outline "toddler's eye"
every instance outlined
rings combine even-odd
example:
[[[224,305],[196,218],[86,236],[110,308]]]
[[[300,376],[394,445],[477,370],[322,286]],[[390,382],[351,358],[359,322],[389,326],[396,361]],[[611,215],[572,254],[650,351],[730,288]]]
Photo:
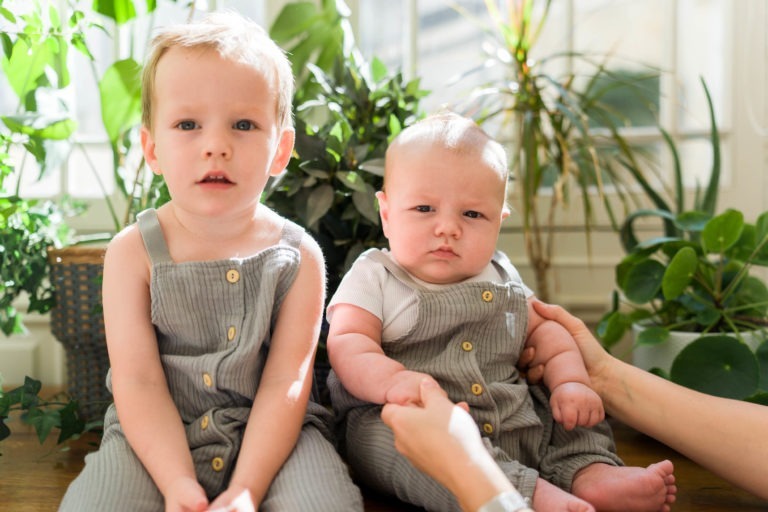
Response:
[[[470,218],[474,219],[481,218],[482,214],[479,212],[471,210],[464,212],[464,215]]]
[[[415,210],[422,213],[427,213],[433,210],[432,209],[429,205],[419,205],[415,207]]]
[[[177,127],[182,130],[193,130],[197,127],[197,123],[195,121],[189,120],[185,120],[178,123]]]
[[[248,120],[239,120],[234,124],[234,128],[238,130],[247,131],[255,128],[255,124],[252,122]]]

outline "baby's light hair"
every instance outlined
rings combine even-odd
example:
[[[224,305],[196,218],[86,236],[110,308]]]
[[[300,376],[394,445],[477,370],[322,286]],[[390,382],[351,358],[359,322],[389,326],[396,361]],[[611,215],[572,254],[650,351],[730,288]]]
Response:
[[[169,26],[160,31],[152,40],[142,75],[142,123],[148,129],[152,129],[153,112],[152,105],[155,88],[155,80],[158,63],[166,51],[174,47],[180,47],[188,49],[211,49],[217,51],[223,58],[245,64],[260,72],[277,91],[277,117],[281,128],[293,127],[292,108],[294,81],[290,62],[282,49],[274,42],[260,25],[234,12],[215,12],[209,14],[199,21]]]
[[[403,130],[392,142],[386,152],[385,158],[394,154],[401,148],[415,143],[442,148],[461,155],[478,155],[493,169],[506,184],[508,176],[508,163],[506,153],[502,145],[492,138],[473,120],[455,113],[446,111],[428,116]],[[386,176],[390,170],[390,166],[385,165],[385,186],[387,181]]]

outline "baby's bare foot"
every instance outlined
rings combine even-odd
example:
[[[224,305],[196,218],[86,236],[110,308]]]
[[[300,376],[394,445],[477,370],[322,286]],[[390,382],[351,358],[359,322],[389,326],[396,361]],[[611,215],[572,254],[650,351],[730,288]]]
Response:
[[[544,480],[539,478],[537,482],[533,497],[532,508],[537,511],[558,512],[595,512],[595,508],[588,503]]]
[[[620,467],[597,463],[588,466],[577,473],[572,483],[572,493],[592,504],[599,512],[667,512],[671,510],[670,506],[675,500],[676,489],[673,464],[667,459],[644,468],[638,467]]]

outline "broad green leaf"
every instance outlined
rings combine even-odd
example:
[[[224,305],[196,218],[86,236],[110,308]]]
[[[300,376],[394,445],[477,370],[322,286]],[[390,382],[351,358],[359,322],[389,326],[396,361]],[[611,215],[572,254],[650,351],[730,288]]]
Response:
[[[758,390],[759,376],[759,368],[757,359],[747,345],[732,337],[721,335],[701,337],[695,340],[683,349],[672,364],[670,375],[672,381],[701,392],[723,397],[737,399],[743,399],[754,394]]]
[[[5,125],[13,132],[43,139],[60,140],[64,140],[69,138],[73,134],[77,127],[77,123],[72,119],[63,114],[52,116],[48,116],[44,114],[31,113],[15,116],[4,116],[0,117]]]
[[[323,184],[311,192],[307,200],[306,221],[306,226],[311,227],[328,212],[333,203],[334,195],[334,188],[327,184]]]
[[[651,326],[642,330],[638,335],[636,341],[636,345],[644,345],[648,346],[661,344],[669,339],[670,334],[669,329],[658,326]]]
[[[367,191],[366,184],[363,180],[359,174],[353,171],[341,171],[336,173],[336,177],[345,185],[352,190],[357,191],[363,192]]]
[[[21,37],[14,44],[10,58],[3,60],[3,71],[11,87],[19,98],[24,98],[28,92],[38,87],[38,79],[44,76],[45,70],[52,62],[53,56],[48,45],[43,42],[29,43]]]
[[[36,432],[40,443],[42,444],[48,436],[52,428],[60,426],[59,410],[45,410],[37,408],[32,408],[24,418],[24,422],[30,425],[34,426]]]
[[[740,211],[729,209],[708,221],[702,232],[701,237],[702,245],[706,252],[711,253],[723,253],[730,247],[740,238],[744,224],[743,215]]]
[[[624,317],[621,313],[614,311],[603,317],[596,328],[596,332],[602,343],[605,347],[609,349],[620,341],[627,329],[628,325]]]
[[[94,0],[93,2],[92,9],[97,12],[114,20],[119,26],[136,17],[136,13],[133,0]]]
[[[687,288],[696,271],[698,264],[698,258],[696,252],[690,247],[682,247],[675,255],[670,262],[665,271],[662,281],[662,291],[665,299],[670,300],[676,298]]]
[[[354,191],[352,195],[353,202],[358,212],[375,225],[379,225],[380,220],[378,211],[376,207],[375,191],[367,182],[365,185],[365,191]]]
[[[646,260],[635,265],[628,271],[625,279],[623,289],[624,293],[628,299],[635,303],[640,304],[646,303],[655,298],[660,290],[665,268],[661,263],[655,260]]]
[[[107,69],[99,83],[102,120],[110,142],[114,145],[124,132],[141,122],[141,65],[133,59],[125,59],[114,63]]]

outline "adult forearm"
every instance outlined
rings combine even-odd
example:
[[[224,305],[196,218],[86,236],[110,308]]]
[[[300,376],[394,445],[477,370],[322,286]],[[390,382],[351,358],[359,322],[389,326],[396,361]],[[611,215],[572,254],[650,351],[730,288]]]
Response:
[[[610,415],[630,426],[666,444],[737,486],[768,500],[768,488],[765,484],[765,476],[768,472],[768,443],[760,442],[759,436],[768,424],[768,410],[764,406],[702,394],[683,387],[617,360],[610,369],[593,381]]]

